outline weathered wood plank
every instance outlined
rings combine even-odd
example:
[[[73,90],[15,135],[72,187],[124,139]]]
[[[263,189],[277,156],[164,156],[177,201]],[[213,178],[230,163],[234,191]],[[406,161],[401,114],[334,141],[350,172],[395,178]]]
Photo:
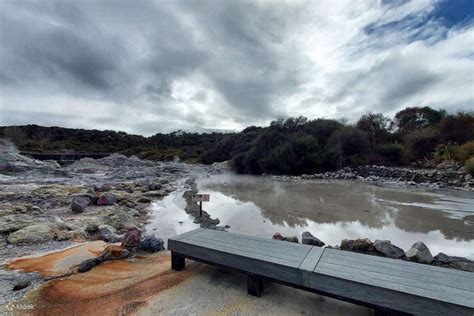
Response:
[[[455,288],[439,285],[434,286],[413,280],[411,284],[401,276],[395,276],[382,273],[369,271],[357,268],[332,264],[322,263],[321,260],[314,272],[345,279],[351,281],[359,282],[370,285],[389,289],[438,300],[460,304],[474,304],[467,301],[474,300],[474,292],[456,289]]]
[[[310,271],[312,272],[315,268],[321,257],[324,252],[325,248],[317,247],[312,247],[310,251],[301,263],[299,267],[299,269],[303,270]]]
[[[178,240],[180,240],[184,238],[186,238],[192,235],[197,234],[204,230],[206,230],[202,228],[197,228],[199,229],[192,230],[175,236],[171,239]]]
[[[233,254],[243,256],[252,259],[270,262],[270,263],[274,263],[291,267],[296,268],[300,265],[301,261],[284,259],[273,257],[266,255],[264,255],[258,252],[249,250],[242,250],[216,244],[205,241],[195,239],[192,244],[188,243],[188,245],[198,246],[219,251],[225,253]]]
[[[263,238],[245,235],[234,233],[217,231],[209,229],[205,229],[197,233],[200,235],[205,235],[212,236],[218,239],[223,238],[227,239],[240,240],[250,242],[254,241],[260,243],[270,246],[268,247],[273,246],[287,251],[304,252],[304,248],[308,251],[312,246],[288,242],[284,242],[277,240]]]
[[[377,287],[367,284],[346,280],[344,275],[337,277],[316,273],[312,273],[310,280],[310,288],[319,293],[358,304],[362,304],[376,308],[379,307],[415,315],[448,315],[452,316],[463,315],[468,315],[472,316],[472,308],[434,300],[425,297],[417,296],[384,288]]]
[[[328,265],[335,265],[349,268],[374,273],[380,273],[386,275],[389,279],[391,276],[403,279],[401,283],[411,284],[415,286],[419,283],[431,287],[443,287],[448,286],[457,289],[473,292],[474,290],[474,278],[470,279],[468,274],[463,280],[456,280],[455,278],[451,278],[449,271],[443,271],[446,273],[432,273],[430,277],[425,274],[414,272],[411,270],[404,271],[397,266],[396,268],[378,263],[371,262],[369,257],[366,262],[355,262],[347,258],[324,257],[321,261],[319,268]]]
[[[330,257],[339,260],[350,261],[355,264],[364,265],[375,265],[398,270],[402,273],[407,272],[414,273],[418,275],[422,275],[433,278],[438,278],[444,275],[449,275],[449,278],[458,282],[468,285],[474,284],[474,274],[466,275],[466,272],[458,270],[450,269],[427,265],[411,262],[381,257],[373,256],[334,249],[326,249],[325,257]]]
[[[218,236],[207,234],[198,234],[192,235],[196,236],[209,239],[214,240],[224,241],[230,244],[233,244],[241,246],[245,246],[248,248],[256,247],[263,248],[276,252],[283,254],[304,258],[312,247],[299,247],[298,244],[292,243],[291,242],[292,246],[288,246],[289,242],[277,241],[268,242],[267,240],[259,240],[245,239],[239,238],[230,233],[219,235]],[[190,237],[192,240],[192,236]]]
[[[206,245],[199,245],[184,243],[180,241],[169,239],[168,243],[170,250],[191,259],[226,267],[238,270],[245,273],[250,273],[277,280],[297,285],[302,285],[302,279],[300,270],[293,266],[271,262],[255,258],[251,258],[238,254],[231,253],[223,251],[217,249],[207,248]]]
[[[242,251],[247,251],[250,253],[256,253],[264,255],[271,257],[283,259],[297,262],[301,263],[307,253],[295,255],[284,253],[277,251],[271,248],[270,249],[264,245],[260,244],[240,244],[230,243],[224,240],[219,240],[198,236],[194,236],[193,240],[199,241],[203,243],[207,243],[211,245],[216,245],[224,247],[231,249]]]

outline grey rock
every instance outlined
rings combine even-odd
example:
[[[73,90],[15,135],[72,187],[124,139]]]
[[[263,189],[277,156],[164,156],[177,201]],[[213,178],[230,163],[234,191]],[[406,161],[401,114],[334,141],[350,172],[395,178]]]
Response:
[[[33,216],[25,214],[9,214],[11,215],[0,216],[0,234],[10,233],[21,229],[28,226],[38,223],[39,219],[37,216]]]
[[[441,263],[446,264],[450,263],[451,261],[451,257],[443,253],[438,253],[435,257],[434,255],[434,260],[435,260]]]
[[[145,236],[143,240],[141,240],[138,249],[143,251],[152,252],[157,252],[165,249],[164,246],[164,241],[161,239],[157,238],[154,236]]]
[[[414,261],[422,263],[431,263],[434,259],[429,249],[424,243],[419,241],[412,245],[412,247],[406,252],[406,256],[410,261]]]
[[[298,243],[299,243],[299,241],[297,237],[298,236],[287,236],[285,240],[289,242]]]
[[[100,225],[98,228],[100,239],[107,242],[113,242],[111,243],[119,242],[123,241],[123,236],[117,234],[115,229],[112,227],[108,225]]]
[[[42,224],[37,224],[25,227],[15,232],[10,234],[7,239],[8,242],[14,245],[27,244],[35,244],[44,242],[52,240],[55,238],[55,234],[54,225],[50,224],[40,223]]]
[[[149,183],[148,189],[152,191],[156,190],[160,190],[162,187],[162,185],[158,183],[151,183],[150,185]]]
[[[374,248],[379,252],[383,254],[386,257],[397,259],[398,259],[402,258],[405,254],[404,250],[392,244],[391,243],[390,241],[386,240],[376,240],[373,244]]]
[[[18,291],[24,289],[32,284],[30,280],[20,280],[14,285],[12,290],[14,291]]]
[[[105,193],[98,198],[97,203],[98,206],[105,205],[111,205],[115,204],[116,200],[116,195],[112,193]]]
[[[284,238],[279,232],[277,232],[273,235],[272,239],[277,240],[285,240],[285,236]]]
[[[302,244],[306,244],[315,246],[320,247],[322,247],[326,244],[320,240],[316,237],[311,234],[310,232],[306,231],[302,233]]]
[[[103,260],[101,256],[98,257],[89,259],[88,259],[81,262],[78,268],[78,272],[82,273],[86,272],[90,270],[95,266],[103,262]]]
[[[75,213],[80,213],[84,212],[86,208],[91,202],[91,201],[88,197],[80,196],[74,196],[71,203],[71,210]]]
[[[374,249],[372,243],[369,239],[365,238],[367,239],[361,239],[351,240],[345,239],[341,241],[340,249],[345,250],[361,252],[365,253],[370,252]]]

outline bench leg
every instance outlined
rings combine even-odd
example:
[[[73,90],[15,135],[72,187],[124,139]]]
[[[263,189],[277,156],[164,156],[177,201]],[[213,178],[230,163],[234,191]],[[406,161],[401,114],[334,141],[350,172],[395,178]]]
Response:
[[[260,297],[262,292],[263,292],[263,278],[260,276],[252,274],[247,275],[247,282],[248,294],[253,296]]]
[[[171,266],[173,270],[179,271],[185,268],[185,258],[182,256],[176,253],[172,252],[171,255]]]

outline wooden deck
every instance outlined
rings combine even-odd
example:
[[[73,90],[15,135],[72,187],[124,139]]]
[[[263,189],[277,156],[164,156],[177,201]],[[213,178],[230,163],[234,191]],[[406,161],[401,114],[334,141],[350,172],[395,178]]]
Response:
[[[370,307],[383,312],[398,312],[417,315],[474,315],[474,273],[361,254],[255,237],[200,228],[168,239],[168,248],[172,253],[172,267],[177,270],[184,268],[184,257],[214,265],[235,269],[248,275],[248,286],[249,294],[259,296],[263,290],[263,279],[269,280],[358,304]]]

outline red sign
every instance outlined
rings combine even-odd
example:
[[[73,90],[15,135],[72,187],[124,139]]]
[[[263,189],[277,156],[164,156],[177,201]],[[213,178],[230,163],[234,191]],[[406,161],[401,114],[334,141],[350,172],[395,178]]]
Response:
[[[196,202],[209,202],[210,200],[210,194],[195,194],[192,196],[192,200]]]

